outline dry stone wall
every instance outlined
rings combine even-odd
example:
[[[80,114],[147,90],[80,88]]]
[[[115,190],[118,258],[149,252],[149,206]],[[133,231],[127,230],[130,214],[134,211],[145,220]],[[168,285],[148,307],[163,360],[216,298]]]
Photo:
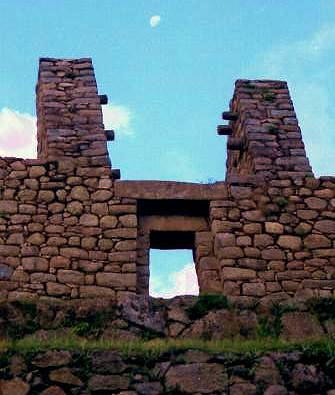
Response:
[[[70,166],[65,162],[44,162],[40,160],[21,160],[4,158],[0,162],[1,179],[0,222],[0,250],[1,296],[11,299],[21,296],[29,297],[30,293],[44,295],[75,298],[80,297],[115,297],[117,293],[136,291],[135,254],[137,222],[134,201],[114,198],[111,178],[109,169],[97,167],[87,168]]]
[[[219,134],[228,136],[226,181],[210,185],[149,181],[115,181],[119,172],[111,167],[106,142],[112,140],[113,132],[104,129],[100,105],[107,102],[105,96],[98,93],[91,59],[72,60],[41,58],[37,88],[38,142],[38,159],[0,158],[0,298],[12,300],[21,297],[49,296],[64,298],[105,297],[116,299],[135,294],[148,296],[150,268],[149,248],[192,248],[201,293],[224,293],[232,298],[252,302],[259,298],[264,301],[294,297],[332,296],[335,288],[335,212],[335,179],[330,177],[315,178],[306,155],[300,130],[286,82],[238,80],[229,111],[222,114],[229,124],[219,126]]]
[[[327,177],[316,178],[309,177],[302,179],[271,180],[267,187],[230,186],[230,198],[211,202],[212,231],[215,236],[214,251],[219,262],[223,292],[234,297],[242,296],[250,301],[254,298],[269,299],[285,299],[295,295],[305,298],[315,296],[328,297],[334,294],[335,280],[335,229],[334,212],[335,178]]]

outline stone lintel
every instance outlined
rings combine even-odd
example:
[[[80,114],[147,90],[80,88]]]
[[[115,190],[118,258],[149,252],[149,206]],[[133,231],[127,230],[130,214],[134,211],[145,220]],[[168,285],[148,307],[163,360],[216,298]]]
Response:
[[[115,197],[125,197],[139,199],[177,199],[200,200],[210,200],[221,199],[227,197],[227,189],[226,184],[222,182],[218,182],[214,184],[202,184],[166,181],[159,181],[151,180],[145,181],[130,180],[126,181],[115,181]]]

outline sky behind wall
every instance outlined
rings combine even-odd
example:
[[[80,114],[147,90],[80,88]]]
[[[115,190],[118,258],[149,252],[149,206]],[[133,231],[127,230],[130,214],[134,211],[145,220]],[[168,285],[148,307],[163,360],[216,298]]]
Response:
[[[330,175],[335,173],[335,92],[334,85],[335,63],[335,0],[329,0],[98,0],[59,0],[55,2],[44,0],[0,0],[0,156],[35,157],[35,87],[39,57],[92,57],[100,93],[107,93],[111,104],[104,108],[105,126],[116,130],[116,141],[110,144],[109,149],[113,166],[121,169],[122,179],[154,179],[204,182],[223,179],[225,167],[225,137],[216,136],[216,126],[221,123],[220,114],[227,109],[234,87],[234,81],[239,78],[257,78],[284,79],[288,81],[309,157],[316,175]],[[153,251],[152,290],[166,295],[183,291],[182,278],[189,278],[188,289],[194,288],[194,277],[189,255],[170,252],[169,265],[159,263],[165,259],[162,254]]]

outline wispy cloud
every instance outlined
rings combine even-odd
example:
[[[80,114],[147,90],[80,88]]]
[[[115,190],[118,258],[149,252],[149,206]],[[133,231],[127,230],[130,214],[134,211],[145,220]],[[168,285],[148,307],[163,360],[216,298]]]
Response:
[[[288,81],[295,107],[302,131],[307,152],[316,175],[326,175],[335,173],[335,162],[333,158],[335,154],[335,112],[331,103],[335,98],[333,91],[335,90],[333,75],[334,66],[331,59],[326,59],[335,51],[335,25],[324,25],[307,38],[272,47],[269,51],[262,54],[247,72],[256,78],[283,79]]]
[[[151,27],[155,28],[157,26],[160,24],[161,18],[159,15],[155,15],[150,18],[150,23]]]
[[[194,263],[187,264],[179,271],[174,272],[169,275],[168,278],[156,277],[152,277],[150,280],[150,295],[156,297],[170,298],[179,295],[198,295],[199,293],[198,282],[196,273]]]
[[[104,124],[106,129],[115,129],[117,135],[131,135],[133,132],[131,126],[132,113],[126,106],[120,105],[110,104],[102,107]]]
[[[0,156],[12,156],[26,158],[36,158],[37,154],[36,153],[37,146],[36,137],[36,117],[26,113],[22,113],[5,107],[0,112]]]

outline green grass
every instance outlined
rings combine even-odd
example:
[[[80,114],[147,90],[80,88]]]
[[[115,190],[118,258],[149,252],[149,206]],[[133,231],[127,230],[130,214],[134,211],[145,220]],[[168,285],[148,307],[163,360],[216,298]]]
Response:
[[[328,338],[315,341],[311,340],[298,342],[289,342],[281,339],[273,338],[261,338],[253,340],[232,340],[208,341],[197,339],[157,339],[149,341],[130,341],[88,340],[69,336],[67,337],[56,337],[47,341],[37,340],[32,338],[13,341],[4,341],[0,342],[0,352],[35,353],[50,350],[65,350],[86,352],[96,350],[112,350],[117,351],[126,356],[138,356],[155,358],[165,353],[180,352],[192,349],[204,351],[210,353],[224,353],[253,354],[274,351],[292,351],[294,350],[307,351],[314,354],[320,352],[335,356],[335,342]]]

